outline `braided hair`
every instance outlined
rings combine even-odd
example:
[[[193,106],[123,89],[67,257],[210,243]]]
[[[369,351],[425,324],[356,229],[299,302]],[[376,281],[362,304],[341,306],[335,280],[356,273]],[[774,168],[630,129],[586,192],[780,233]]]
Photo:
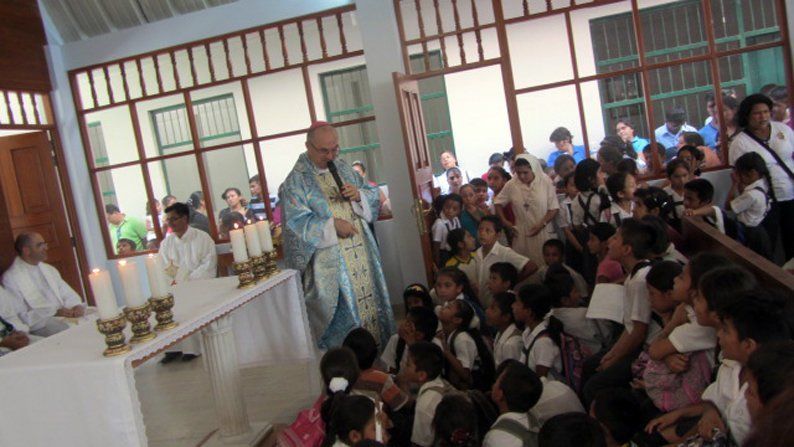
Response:
[[[748,152],[739,157],[734,164],[736,171],[740,173],[745,172],[749,172],[754,170],[766,180],[768,189],[768,194],[772,202],[777,202],[772,183],[771,175],[766,164],[766,163],[761,155],[755,152]]]

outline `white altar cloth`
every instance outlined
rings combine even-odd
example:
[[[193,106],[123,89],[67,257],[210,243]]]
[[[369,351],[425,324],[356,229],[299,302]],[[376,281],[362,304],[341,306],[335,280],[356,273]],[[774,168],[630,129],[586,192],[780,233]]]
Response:
[[[240,364],[264,364],[289,361],[307,361],[314,357],[313,341],[309,328],[299,275],[293,270],[287,270],[249,289],[237,290],[237,277],[187,282],[175,288],[175,319],[180,325],[147,342],[132,346],[132,351],[124,355],[108,358],[103,357],[104,338],[97,330],[95,324],[82,324],[0,358],[0,400],[4,408],[0,414],[0,446],[147,446],[147,440],[133,373],[133,366],[153,356],[187,335],[194,333],[211,322],[231,313]],[[129,324],[126,330],[128,341],[131,335]],[[152,314],[152,326],[156,323]]]

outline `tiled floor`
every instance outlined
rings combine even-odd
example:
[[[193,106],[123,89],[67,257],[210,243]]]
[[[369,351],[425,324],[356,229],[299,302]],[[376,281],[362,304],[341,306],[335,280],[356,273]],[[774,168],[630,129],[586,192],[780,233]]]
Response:
[[[135,369],[135,378],[140,399],[150,447],[193,447],[198,445],[219,427],[214,409],[208,376],[201,357],[189,363],[175,362],[166,366],[159,364],[156,358]],[[248,368],[242,370],[243,386],[250,421],[267,421],[279,426],[290,423],[298,411],[311,405],[320,391],[320,381],[316,362]],[[261,445],[272,445],[272,436]]]

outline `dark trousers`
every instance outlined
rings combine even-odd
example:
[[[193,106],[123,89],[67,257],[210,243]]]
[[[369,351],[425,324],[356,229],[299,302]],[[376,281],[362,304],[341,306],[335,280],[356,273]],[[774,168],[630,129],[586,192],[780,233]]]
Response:
[[[613,388],[629,388],[632,377],[631,365],[638,355],[639,351],[633,354],[627,355],[605,370],[596,372],[596,370],[604,354],[598,354],[591,357],[585,362],[583,369],[583,380],[586,380],[583,390],[583,397],[585,408],[589,408],[598,393],[603,390]]]
[[[785,254],[785,259],[786,261],[794,257],[794,200],[790,200],[786,201],[780,201],[772,204],[773,210],[778,211],[779,227],[779,232],[782,240],[782,244]]]

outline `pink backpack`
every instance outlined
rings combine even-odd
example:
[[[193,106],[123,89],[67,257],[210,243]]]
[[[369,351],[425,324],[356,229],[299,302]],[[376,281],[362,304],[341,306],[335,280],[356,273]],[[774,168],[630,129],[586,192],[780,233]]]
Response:
[[[678,374],[671,372],[664,362],[650,359],[646,352],[642,353],[634,366],[635,373],[639,373],[645,383],[645,390],[657,408],[665,412],[669,412],[688,405],[700,402],[702,393],[711,381],[712,365],[707,351],[696,351],[689,354],[689,370]],[[640,364],[646,362],[643,370]]]
[[[277,447],[319,447],[325,438],[324,423],[321,416],[321,409],[322,405],[325,400],[325,395],[321,395],[311,408],[305,409],[299,412],[295,421],[278,435],[276,442]]]

